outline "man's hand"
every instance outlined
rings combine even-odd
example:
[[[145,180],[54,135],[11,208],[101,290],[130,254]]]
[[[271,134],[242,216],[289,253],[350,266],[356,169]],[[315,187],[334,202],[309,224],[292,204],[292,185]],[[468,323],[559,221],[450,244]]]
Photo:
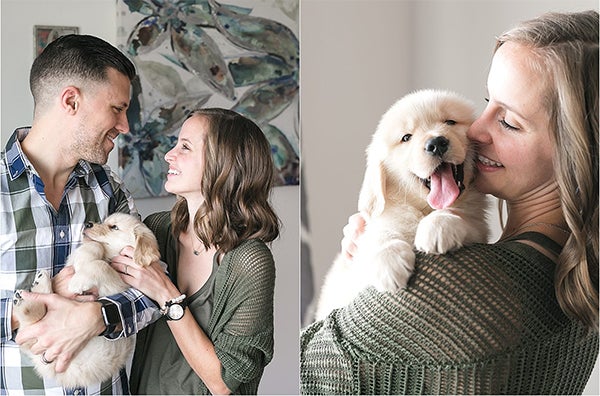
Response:
[[[41,320],[18,331],[16,342],[22,344],[32,341],[31,351],[35,354],[40,355],[44,352],[44,357],[49,361],[56,361],[56,372],[63,372],[67,369],[73,357],[77,355],[90,339],[100,334],[105,328],[99,303],[93,302],[80,302],[63,297],[57,294],[42,294],[27,292],[23,292],[22,297],[26,300],[31,300],[41,302],[47,306],[47,313]]]

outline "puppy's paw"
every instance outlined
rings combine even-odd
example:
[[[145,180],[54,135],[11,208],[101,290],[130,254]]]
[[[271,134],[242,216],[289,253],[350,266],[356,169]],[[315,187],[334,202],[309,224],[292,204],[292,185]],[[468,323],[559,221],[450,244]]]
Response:
[[[414,270],[415,255],[411,245],[405,241],[399,240],[395,240],[388,242],[374,257],[373,280],[372,284],[379,292],[395,292],[400,289],[406,287],[408,281]]]
[[[437,210],[422,219],[418,225],[415,238],[415,248],[426,253],[442,254],[455,249],[462,247],[467,239],[468,230],[463,219],[459,216],[447,210]]]
[[[52,293],[52,282],[51,277],[49,271],[43,270],[39,270],[36,274],[34,280],[32,284],[31,291],[38,293]]]
[[[46,312],[46,308],[44,304],[36,302],[29,300],[24,300],[22,297],[22,290],[16,290],[13,297],[13,305],[14,313],[17,318],[21,323],[21,325],[25,325],[37,322],[39,320],[44,316]]]
[[[75,272],[70,281],[69,282],[68,289],[71,293],[76,294],[83,294],[91,289],[96,286],[92,281],[92,280],[84,275]]]
[[[22,294],[23,290],[16,290],[13,296],[13,306],[16,308],[21,306],[24,301],[21,294]]]

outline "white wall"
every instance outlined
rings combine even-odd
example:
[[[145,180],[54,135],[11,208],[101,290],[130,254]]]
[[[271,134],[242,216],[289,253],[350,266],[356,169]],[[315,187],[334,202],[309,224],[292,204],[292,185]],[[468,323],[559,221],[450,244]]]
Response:
[[[303,0],[301,6],[301,98],[303,189],[310,228],[309,237],[316,293],[330,264],[339,250],[343,227],[349,215],[356,212],[358,195],[364,172],[365,160],[364,151],[380,117],[395,100],[412,90],[422,88],[445,88],[461,92],[477,104],[479,111],[483,110],[487,75],[496,36],[522,20],[532,18],[545,11],[570,11],[599,8],[597,0],[536,1],[532,0],[461,1],[317,0]],[[598,394],[598,364],[596,366],[586,394]],[[499,236],[499,227],[495,226],[494,239]]]
[[[1,139],[2,149],[15,128],[31,124],[33,109],[33,101],[30,94],[28,82],[29,71],[33,58],[33,25],[55,25],[78,26],[81,34],[93,34],[115,44],[116,37],[116,0],[1,0],[0,6],[1,22],[0,68],[1,78]],[[298,377],[299,281],[299,186],[276,187],[273,196],[273,204],[283,224],[281,237],[272,244],[276,265],[275,312],[275,354],[273,360],[267,367],[259,389],[261,394],[296,394],[298,390]],[[136,199],[138,208],[143,216],[159,210],[168,210],[173,202],[173,198]],[[112,152],[109,163],[115,170],[117,163],[116,152]]]

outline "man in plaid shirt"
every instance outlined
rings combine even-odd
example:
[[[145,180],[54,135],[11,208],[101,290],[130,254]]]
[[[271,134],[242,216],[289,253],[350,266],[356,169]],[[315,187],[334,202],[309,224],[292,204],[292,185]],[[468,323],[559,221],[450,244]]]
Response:
[[[124,368],[111,380],[82,389],[65,389],[48,378],[41,379],[34,373],[30,358],[21,351],[18,344],[37,338],[32,350],[43,361],[56,361],[58,371],[65,370],[72,357],[94,336],[115,338],[132,336],[159,316],[158,310],[152,302],[135,289],[130,289],[121,294],[102,299],[103,303],[91,301],[90,296],[71,296],[65,287],[72,274],[72,268],[63,269],[67,256],[79,245],[85,223],[100,221],[114,211],[137,214],[132,198],[119,179],[105,166],[116,136],[129,130],[126,112],[130,98],[130,84],[135,75],[134,65],[115,47],[96,37],[81,35],[68,35],[53,41],[34,62],[30,73],[30,83],[35,105],[32,127],[17,129],[8,141],[0,159],[0,238],[1,254],[0,289],[1,295],[0,394],[129,394],[127,375]],[[50,270],[55,279],[53,283],[57,294],[43,294],[25,293],[24,298],[41,300],[49,308],[46,315],[40,322],[18,333],[19,324],[12,314],[14,290],[29,289],[38,270]]]

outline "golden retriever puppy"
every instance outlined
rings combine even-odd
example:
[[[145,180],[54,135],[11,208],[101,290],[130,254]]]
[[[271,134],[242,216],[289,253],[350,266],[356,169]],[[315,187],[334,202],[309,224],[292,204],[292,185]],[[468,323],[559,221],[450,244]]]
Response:
[[[474,119],[474,109],[471,103],[455,93],[435,90],[422,90],[407,95],[395,103],[382,117],[367,149],[367,166],[357,206],[367,223],[358,251],[350,264],[339,254],[326,277],[316,312],[316,318],[321,319],[334,309],[345,306],[364,288],[371,285],[383,292],[394,292],[406,286],[414,268],[414,248],[429,253],[441,254],[469,243],[487,242],[486,197],[471,186],[474,176],[474,153],[465,134]]]
[[[136,217],[122,213],[116,213],[107,217],[103,223],[87,223],[83,232],[84,238],[82,244],[68,257],[66,265],[74,267],[74,273],[68,285],[70,292],[81,294],[92,289],[97,290],[100,297],[121,293],[129,287],[109,264],[111,259],[119,254],[125,246],[134,246],[134,262],[144,266],[149,265],[160,258],[156,239],[153,233]],[[64,387],[88,386],[109,379],[123,367],[131,353],[135,342],[135,337],[112,340],[100,336],[91,339],[81,352],[74,357],[66,371],[62,373],[55,373],[55,363],[44,364],[40,357],[32,354],[27,344],[20,346],[30,355],[37,373],[42,377],[53,378]],[[23,300],[17,290],[14,301],[14,311],[22,328],[38,321],[45,315],[46,309],[43,304]],[[48,271],[39,271],[36,275],[31,291],[41,293],[52,293],[52,281]]]

